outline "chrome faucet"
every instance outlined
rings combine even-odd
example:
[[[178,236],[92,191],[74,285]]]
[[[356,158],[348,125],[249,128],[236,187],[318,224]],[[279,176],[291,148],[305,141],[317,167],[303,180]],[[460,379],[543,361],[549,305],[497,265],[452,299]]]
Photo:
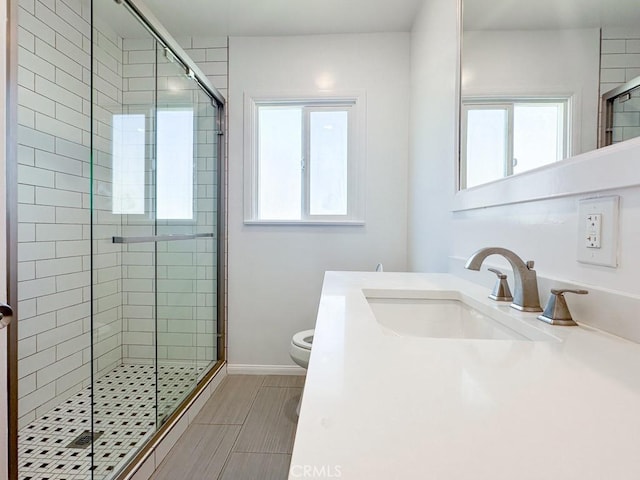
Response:
[[[486,257],[495,254],[503,256],[511,265],[513,270],[515,283],[514,287],[513,300],[511,307],[521,311],[530,312],[541,312],[538,290],[536,272],[533,270],[534,262],[530,261],[525,262],[513,252],[507,249],[498,247],[490,247],[478,250],[470,256],[465,265],[467,269],[479,271],[482,264]]]

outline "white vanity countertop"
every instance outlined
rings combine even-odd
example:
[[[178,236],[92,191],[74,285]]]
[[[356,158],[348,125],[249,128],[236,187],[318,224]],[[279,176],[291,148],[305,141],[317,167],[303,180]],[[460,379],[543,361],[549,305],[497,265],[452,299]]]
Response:
[[[537,314],[521,313],[487,299],[487,289],[447,274],[351,272],[326,272],[289,478],[340,478],[350,480],[396,479],[473,480],[607,480],[640,479],[640,345],[584,326],[576,327],[549,326],[535,319]],[[560,342],[500,340],[473,340],[389,336],[376,321],[363,294],[362,289],[462,291],[482,303],[528,321],[534,327],[559,338]]]

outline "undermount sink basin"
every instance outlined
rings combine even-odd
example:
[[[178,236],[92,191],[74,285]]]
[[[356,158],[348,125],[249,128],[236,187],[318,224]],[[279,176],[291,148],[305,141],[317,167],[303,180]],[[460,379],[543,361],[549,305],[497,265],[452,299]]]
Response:
[[[415,337],[535,341],[558,341],[558,339],[530,325],[499,310],[487,308],[478,302],[477,308],[464,299],[456,292],[436,292],[422,291],[402,292],[369,290],[363,292],[377,321],[383,328],[386,334],[404,337]]]

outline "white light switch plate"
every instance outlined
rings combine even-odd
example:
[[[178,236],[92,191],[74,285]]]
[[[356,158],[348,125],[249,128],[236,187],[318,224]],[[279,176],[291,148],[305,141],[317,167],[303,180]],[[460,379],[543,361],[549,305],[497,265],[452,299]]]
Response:
[[[614,267],[618,267],[618,231],[619,197],[615,196],[591,198],[579,200],[578,211],[578,227],[577,260],[582,263]]]

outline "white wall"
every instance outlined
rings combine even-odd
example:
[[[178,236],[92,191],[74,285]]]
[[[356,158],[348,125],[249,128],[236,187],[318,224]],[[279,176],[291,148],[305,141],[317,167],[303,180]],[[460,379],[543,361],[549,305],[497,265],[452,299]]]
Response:
[[[230,365],[293,365],[287,353],[292,334],[314,326],[324,271],[329,270],[373,270],[377,262],[383,262],[386,270],[406,270],[406,233],[409,82],[409,34],[394,34],[338,35],[292,37],[231,37],[229,45],[229,206],[228,210],[229,260],[228,339]],[[367,103],[366,188],[366,226],[249,226],[243,224],[243,96],[245,92],[282,94],[319,92],[317,82],[320,78],[332,80],[332,89],[337,92],[365,90]]]
[[[455,31],[456,13],[448,0],[427,0],[412,32],[413,72],[412,104],[421,112],[413,114],[411,122],[412,140],[411,164],[414,169],[422,162],[429,162],[431,173],[444,187],[437,191],[428,188],[433,184],[426,170],[412,175],[409,231],[411,232],[410,268],[417,271],[443,270],[442,263],[449,256],[447,270],[488,286],[494,282],[491,274],[465,271],[462,267],[463,261],[477,249],[488,246],[501,246],[511,249],[526,259],[534,259],[541,284],[541,301],[547,300],[549,286],[581,285],[593,290],[590,295],[569,298],[568,302],[579,320],[637,340],[640,336],[637,315],[623,315],[620,311],[637,312],[640,284],[637,280],[640,252],[635,248],[640,231],[640,187],[636,186],[599,192],[590,192],[540,200],[453,212],[450,207],[455,177],[454,126],[447,122],[440,126],[438,148],[429,149],[420,143],[418,132],[432,132],[443,118],[448,119],[455,108],[455,96],[447,96],[449,104],[427,101],[435,87],[421,79],[433,76],[442,85],[452,86],[456,77],[456,65],[450,60],[455,57],[453,40],[443,42],[441,35]],[[576,261],[577,237],[577,203],[579,198],[616,193],[621,197],[619,263],[618,269],[581,264]],[[563,170],[550,166],[548,175],[531,172],[523,174],[542,178],[559,186],[570,182]],[[436,250],[428,242],[429,232],[450,231],[450,235],[436,242]],[[602,153],[601,161],[614,165],[619,153],[611,149]],[[599,183],[595,173],[586,172],[582,177],[585,183]],[[446,49],[448,59],[433,60],[439,49]],[[508,266],[497,257],[491,257],[489,263]],[[629,145],[631,152],[640,155],[640,146]],[[620,310],[613,297],[626,305]],[[495,185],[480,188],[494,189]],[[424,54],[431,52],[431,59]]]
[[[450,205],[455,186],[455,174],[454,155],[456,124],[456,76],[458,57],[457,13],[456,2],[448,0],[426,0],[422,9],[415,21],[411,36],[411,105],[410,128],[409,203],[408,248],[410,268],[419,271],[446,271],[450,239]]]
[[[599,102],[600,34],[599,29],[568,29],[561,30],[505,31],[465,31],[463,40],[462,73],[462,94],[468,96],[572,95],[572,151],[574,155],[597,148],[597,123]]]
[[[494,280],[491,274],[466,271],[462,267],[464,260],[477,249],[487,246],[503,246],[516,252],[525,260],[535,260],[542,307],[547,301],[550,288],[586,288],[591,294],[584,296],[571,296],[567,301],[575,318],[579,321],[636,341],[640,341],[640,325],[637,321],[637,313],[640,309],[640,285],[637,280],[640,255],[635,247],[640,230],[640,186],[628,188],[613,189],[519,203],[452,213],[452,242],[450,254],[451,272],[486,285],[488,289]],[[620,201],[618,267],[614,268],[585,264],[577,262],[578,236],[578,200],[602,195],[619,195]],[[486,264],[506,268],[512,283],[509,265],[498,257],[491,257]],[[545,181],[563,183],[562,174],[556,170],[549,174]],[[601,161],[614,163],[615,154],[604,155]],[[639,143],[632,148],[636,157],[640,152]]]

